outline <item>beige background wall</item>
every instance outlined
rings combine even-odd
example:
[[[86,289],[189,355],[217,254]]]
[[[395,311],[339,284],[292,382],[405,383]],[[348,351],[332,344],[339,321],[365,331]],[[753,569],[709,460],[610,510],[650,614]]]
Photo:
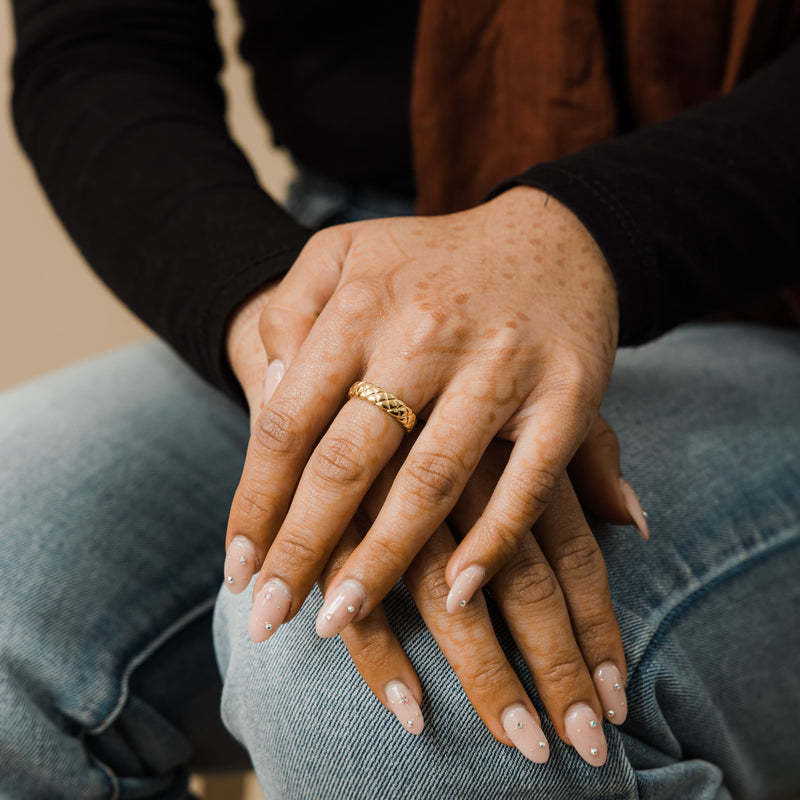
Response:
[[[109,293],[86,265],[61,228],[39,187],[32,169],[18,145],[10,117],[10,61],[13,48],[12,15],[9,0],[0,0],[0,191],[0,390],[64,364],[149,334],[144,327]],[[232,131],[251,159],[263,184],[276,196],[283,196],[292,171],[287,156],[271,148],[268,129],[258,116],[251,99],[248,73],[234,53],[238,27],[231,0],[217,0],[219,37],[226,52],[226,69],[222,79],[230,98],[229,121]]]

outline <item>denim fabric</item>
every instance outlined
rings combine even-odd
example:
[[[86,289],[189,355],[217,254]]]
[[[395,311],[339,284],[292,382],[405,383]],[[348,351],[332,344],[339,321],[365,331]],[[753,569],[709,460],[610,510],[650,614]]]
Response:
[[[538,767],[492,739],[475,715],[401,586],[387,600],[390,619],[420,673],[425,692],[426,732],[416,739],[404,732],[363,685],[339,640],[320,641],[313,632],[316,592],[300,615],[262,646],[245,636],[250,593],[234,596],[223,588],[216,603],[216,651],[225,679],[223,712],[226,723],[250,751],[267,798],[528,798],[532,800],[765,798],[800,788],[800,424],[800,335],[749,326],[688,326],[649,346],[620,353],[604,411],[621,436],[625,470],[650,512],[652,540],[644,545],[631,530],[595,526],[604,550],[630,665],[629,718],[621,730],[605,725],[611,751],[606,767],[592,771],[544,725],[553,745],[550,763]],[[245,415],[194,376],[163,346],[152,341],[101,357],[4,394],[0,405],[0,797],[27,800],[70,798],[185,798],[187,762],[237,758],[215,717],[219,683],[211,656],[209,616],[220,583],[225,519],[248,437]],[[498,622],[505,646],[533,692],[515,649]]]
[[[420,738],[407,735],[361,683],[340,640],[319,640],[313,633],[314,616],[322,600],[317,592],[296,618],[265,645],[252,644],[245,635],[251,596],[221,592],[215,614],[216,644],[224,677],[223,718],[232,731],[249,749],[267,798],[430,798],[564,800],[601,799],[692,800],[769,797],[800,788],[800,384],[800,336],[749,326],[688,326],[647,347],[621,352],[603,410],[620,435],[625,470],[650,512],[651,542],[643,544],[631,530],[595,525],[608,565],[612,590],[629,661],[629,719],[621,729],[605,724],[610,756],[603,769],[591,769],[544,724],[553,751],[549,763],[539,767],[491,739],[400,585],[386,603],[390,620],[419,673],[424,688],[426,728]],[[534,697],[532,684],[507,634],[500,637]]]

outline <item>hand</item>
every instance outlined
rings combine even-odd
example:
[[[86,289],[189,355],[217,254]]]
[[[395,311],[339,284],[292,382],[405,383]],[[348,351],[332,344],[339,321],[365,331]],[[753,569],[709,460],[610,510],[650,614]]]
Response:
[[[617,627],[611,607],[602,559],[565,479],[564,497],[553,505],[536,527],[542,550],[527,542],[491,584],[494,595],[535,677],[537,688],[560,736],[569,743],[569,725],[575,725],[574,707],[588,708],[618,724],[625,720],[624,689],[613,689],[616,677],[624,686],[625,664]],[[442,526],[413,562],[405,579],[424,619],[456,671],[471,702],[496,737],[507,744],[515,742],[526,755],[540,762],[550,749],[539,747],[538,716],[496,641],[482,597],[470,605],[470,637],[465,637],[459,621],[446,613],[442,600],[447,588],[442,576],[456,543],[446,526]],[[342,634],[359,670],[378,698],[401,719],[420,697],[419,681],[379,607]],[[635,494],[619,475],[619,447],[613,431],[600,417],[573,460],[569,471],[591,510],[616,524],[633,524],[637,511],[647,529]],[[249,302],[235,318],[229,330],[227,353],[251,405],[251,421],[256,419],[263,403],[266,354],[256,330],[256,321],[275,293],[271,286]],[[471,480],[469,490],[451,515],[457,530],[467,530],[484,507],[508,455],[496,441]],[[381,507],[392,479],[388,469],[367,497],[365,508],[372,516],[357,516],[327,566],[321,582],[324,589],[354,549]],[[229,562],[240,574],[234,589],[243,589],[258,564],[252,557],[244,568],[239,562],[242,552],[253,555],[238,539],[229,550]],[[600,733],[598,755],[592,755],[592,740],[572,734],[579,751],[591,765],[599,765],[604,759],[604,741]],[[263,602],[251,621],[253,637],[262,640],[270,634],[262,621]],[[395,471],[409,451],[410,438],[395,458]],[[413,714],[411,732],[421,732],[422,719]],[[398,688],[409,703],[398,703]],[[523,729],[513,724],[523,719]]]
[[[626,670],[621,640],[611,604],[603,559],[565,477],[554,500],[536,526],[535,537],[529,536],[491,583],[494,598],[532,673],[539,695],[559,735],[594,767],[605,763],[606,744],[602,729],[603,717],[619,725],[628,713],[624,689]],[[498,741],[517,746],[524,755],[537,762],[546,761],[550,749],[537,712],[496,638],[483,595],[479,592],[460,618],[446,613],[444,570],[457,542],[446,525],[441,526],[421,550],[403,578],[425,622],[459,678],[470,702]],[[376,696],[410,733],[421,733],[424,723],[420,709],[422,693],[416,672],[393,633],[380,604],[369,615],[344,629],[341,634],[359,671]],[[397,467],[409,448],[404,447],[379,477],[327,565],[320,583],[324,590],[352,552],[382,506]],[[509,453],[502,443],[491,445],[454,512],[455,531],[470,524],[489,497]],[[249,632],[254,641],[263,641],[275,632],[289,605],[285,585],[273,578],[255,597]],[[618,465],[605,460],[598,480],[601,489],[611,489],[605,503],[617,516],[626,516],[617,485]],[[230,549],[238,552],[238,539]]]
[[[428,420],[399,471],[380,513],[331,586],[320,628],[331,632],[368,615],[451,511],[490,440],[499,435],[517,442],[491,499],[448,563],[447,582],[463,599],[498,571],[524,538],[552,496],[563,470],[593,423],[610,374],[616,345],[617,313],[614,282],[592,238],[569,211],[536,190],[519,187],[476,209],[444,217],[390,219],[340,226],[315,235],[259,316],[262,340],[269,344],[272,371],[297,353],[282,383],[256,419],[241,482],[232,505],[227,538],[244,537],[258,554],[267,553],[256,588],[276,576],[290,591],[290,614],[296,613],[370,486],[401,442],[403,429],[384,412],[362,401],[341,404],[351,383],[363,377],[395,393]],[[342,590],[349,599],[326,627],[326,615]]]

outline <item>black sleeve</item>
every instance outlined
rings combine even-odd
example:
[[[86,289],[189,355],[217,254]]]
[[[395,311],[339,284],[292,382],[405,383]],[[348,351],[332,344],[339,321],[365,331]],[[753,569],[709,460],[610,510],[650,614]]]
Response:
[[[637,131],[567,157],[540,164],[497,187],[493,195],[520,183],[541,188],[568,206],[590,231],[606,257],[617,282],[620,302],[620,344],[642,343],[687,320],[715,312],[734,310],[774,290],[800,281],[800,42],[726,96],[688,110],[667,121]]]
[[[35,0],[13,0],[18,47],[13,64],[13,113],[17,132],[59,217],[91,266],[122,300],[207,379],[237,398],[240,391],[224,354],[224,329],[232,310],[253,291],[290,267],[309,235],[275,204],[259,186],[248,163],[228,135],[224,120],[224,98],[216,79],[221,62],[207,0],[64,0],[58,3]]]

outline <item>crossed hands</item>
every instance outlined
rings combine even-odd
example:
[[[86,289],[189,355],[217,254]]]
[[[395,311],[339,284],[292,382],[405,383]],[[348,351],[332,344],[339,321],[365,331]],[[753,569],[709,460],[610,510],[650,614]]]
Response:
[[[565,472],[566,465],[584,503],[609,521],[647,527],[631,487],[619,478],[617,438],[597,414],[613,365],[617,331],[616,291],[612,276],[591,236],[567,209],[535,189],[520,186],[477,208],[443,217],[376,220],[331,228],[313,236],[282,283],[263,290],[242,307],[229,328],[228,355],[250,405],[252,430],[245,467],[232,506],[227,535],[226,580],[233,591],[242,591],[257,570],[250,637],[263,642],[296,613],[316,580],[326,595],[316,626],[322,637],[341,633],[360,672],[382,703],[414,734],[422,729],[420,682],[384,616],[381,600],[401,576],[473,705],[494,736],[535,761],[545,761],[550,750],[536,710],[496,640],[481,587],[488,585],[531,672],[538,692],[558,735],[594,766],[606,761],[602,719],[625,720],[625,660],[602,557]],[[358,399],[344,403],[350,385],[363,378],[401,397],[426,423],[411,437],[384,411]]]

